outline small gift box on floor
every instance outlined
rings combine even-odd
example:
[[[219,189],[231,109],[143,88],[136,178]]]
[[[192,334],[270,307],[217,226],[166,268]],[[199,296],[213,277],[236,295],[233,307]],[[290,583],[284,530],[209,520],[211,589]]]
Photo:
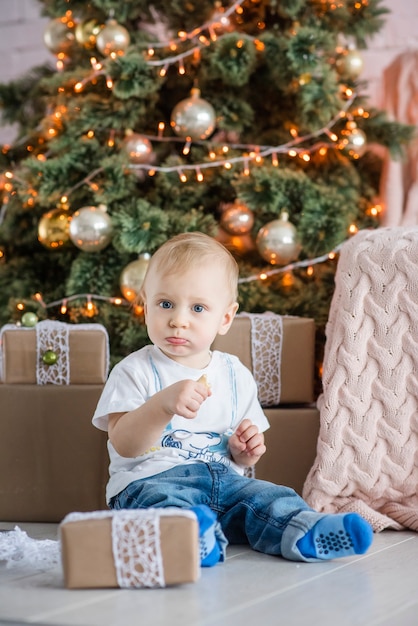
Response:
[[[160,587],[194,582],[198,580],[200,573],[199,538],[199,529],[196,515],[191,511],[175,508],[101,511],[86,513],[72,513],[66,516],[60,525],[60,537],[65,586],[70,589],[79,588],[129,588]]]
[[[10,324],[3,326],[0,332],[0,382],[12,384],[54,384],[58,385],[79,384],[100,384],[106,381],[109,364],[109,345],[107,329],[100,324],[68,324],[52,320],[39,321],[32,329]]]

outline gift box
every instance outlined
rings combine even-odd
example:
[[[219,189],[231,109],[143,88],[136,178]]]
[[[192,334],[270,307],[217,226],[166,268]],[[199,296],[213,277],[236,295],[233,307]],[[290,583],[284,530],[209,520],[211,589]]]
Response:
[[[282,316],[267,312],[259,314],[240,313],[235,318],[227,334],[217,336],[211,348],[236,355],[252,371],[257,384],[260,403],[265,407],[274,406],[281,404],[299,404],[312,403],[314,399],[315,331],[314,319],[289,316]]]
[[[3,327],[0,332],[0,380],[5,383],[14,384],[95,384],[104,383],[108,375],[109,359],[109,344],[107,330],[101,324],[70,324],[49,320],[45,320],[37,323],[32,329],[9,324]]]
[[[106,507],[105,489],[108,478],[107,434],[93,427],[91,419],[104,385],[14,385],[0,384],[0,517],[1,521],[26,522],[60,522],[70,511],[88,511]]]
[[[70,588],[108,588],[119,587],[124,588],[159,587],[194,582],[199,578],[200,570],[199,543],[199,532],[197,518],[193,512],[175,508],[159,509],[159,508],[133,510],[99,511],[88,513],[74,513],[67,516],[60,525],[60,538],[65,587]]]
[[[315,459],[320,423],[319,411],[314,405],[301,407],[294,405],[293,406],[264,409],[271,427],[264,433],[266,448],[266,452],[255,465],[255,474],[256,478],[291,487],[300,494],[309,471]]]

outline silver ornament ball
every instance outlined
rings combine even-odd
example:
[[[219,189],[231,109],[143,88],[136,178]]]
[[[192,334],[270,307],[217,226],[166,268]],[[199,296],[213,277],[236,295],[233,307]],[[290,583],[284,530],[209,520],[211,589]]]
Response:
[[[43,37],[46,47],[54,54],[69,54],[74,44],[75,38],[75,25],[72,21],[67,22],[65,19],[59,18],[54,18],[46,26]]]
[[[111,241],[113,231],[112,222],[103,205],[97,206],[86,206],[76,211],[73,215],[70,223],[69,232],[70,238],[74,245],[83,251],[88,252],[98,252],[105,248]]]
[[[353,123],[347,124],[347,129],[343,131],[342,146],[344,151],[350,156],[356,159],[362,156],[366,150],[367,146],[367,138],[365,133]]]
[[[171,125],[174,131],[178,136],[190,139],[195,141],[205,139],[213,133],[216,123],[216,114],[212,105],[207,101],[201,98],[199,89],[193,87],[190,97],[178,102],[174,108],[171,115]]]
[[[299,255],[301,248],[295,226],[288,220],[288,212],[283,212],[280,218],[272,221],[263,226],[258,233],[256,240],[256,246],[261,256],[272,265],[284,265],[296,259]]]
[[[128,30],[114,19],[110,19],[96,36],[96,47],[104,56],[117,55],[122,56],[130,44],[130,36]]]
[[[354,49],[349,49],[337,57],[336,62],[336,68],[341,77],[347,79],[355,80],[361,73],[363,69],[364,64],[363,59],[358,50]]]

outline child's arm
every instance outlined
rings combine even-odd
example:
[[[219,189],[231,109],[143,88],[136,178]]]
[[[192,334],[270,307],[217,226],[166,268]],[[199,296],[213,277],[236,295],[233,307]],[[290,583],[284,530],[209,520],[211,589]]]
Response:
[[[249,419],[244,419],[238,426],[235,432],[229,439],[229,446],[232,457],[235,462],[242,466],[254,466],[265,452],[267,447],[264,444],[264,435],[258,431],[258,427],[252,423]]]
[[[114,413],[109,415],[108,433],[110,441],[117,452],[123,457],[132,458],[142,454],[156,443],[174,414],[179,415],[187,419],[194,419],[202,403],[211,394],[210,389],[201,381],[185,380],[173,384],[158,392],[142,405],[136,409],[125,413]]]

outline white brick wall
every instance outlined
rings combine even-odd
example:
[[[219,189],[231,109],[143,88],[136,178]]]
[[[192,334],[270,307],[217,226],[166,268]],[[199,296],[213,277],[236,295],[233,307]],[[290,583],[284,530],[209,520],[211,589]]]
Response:
[[[32,67],[54,58],[45,47],[43,40],[43,32],[48,19],[40,16],[41,4],[36,0],[0,0],[0,82],[4,82],[20,76]],[[395,57],[409,47],[418,49],[418,0],[385,0],[383,4],[391,11],[386,20],[385,27],[369,43],[368,49],[362,52],[364,68],[361,78],[368,81],[368,92],[371,104],[380,106],[382,101],[381,84],[382,73]],[[2,127],[0,131],[0,143],[10,141],[13,136],[13,129]]]

